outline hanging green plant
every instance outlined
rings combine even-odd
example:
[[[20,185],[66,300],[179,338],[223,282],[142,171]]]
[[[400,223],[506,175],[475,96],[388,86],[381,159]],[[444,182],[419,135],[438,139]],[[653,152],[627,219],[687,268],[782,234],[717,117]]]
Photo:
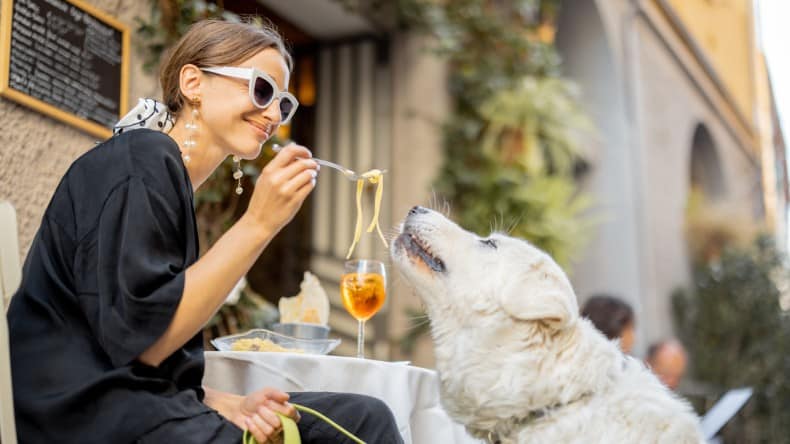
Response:
[[[596,221],[588,215],[593,200],[580,191],[576,181],[579,172],[586,170],[587,156],[583,141],[591,139],[595,129],[580,106],[578,87],[560,75],[560,61],[553,43],[554,25],[561,3],[556,0],[516,0],[505,2],[490,0],[459,0],[451,2],[437,2],[429,0],[399,0],[396,16],[398,24],[423,30],[434,38],[435,44],[431,49],[446,59],[449,66],[448,89],[454,106],[444,125],[445,162],[436,183],[437,189],[453,207],[453,212],[464,227],[485,235],[492,229],[492,220],[509,227],[511,234],[525,238],[548,252],[567,268],[590,236]]]
[[[149,0],[150,12],[147,18],[138,17],[134,18],[137,24],[136,33],[139,37],[140,49],[144,56],[144,69],[149,72],[154,71],[157,67],[164,51],[177,41],[194,22],[204,19],[238,20],[238,16],[224,10],[222,0],[214,3],[203,0]]]
[[[422,30],[433,38],[432,51],[445,59],[449,67],[447,83],[452,108],[443,125],[444,164],[436,181],[436,190],[452,205],[455,218],[464,227],[483,235],[497,229],[528,240],[549,253],[568,270],[573,259],[585,246],[597,222],[589,213],[594,200],[579,189],[577,178],[587,167],[587,153],[583,141],[593,139],[593,125],[581,108],[577,86],[560,75],[560,59],[553,43],[555,23],[561,2],[557,0],[458,0],[447,2],[428,0],[400,0],[393,2],[370,0],[346,0],[346,5],[372,16],[375,22]],[[426,328],[423,324],[403,337],[402,346],[408,351]]]
[[[590,122],[578,107],[578,93],[572,84],[557,77],[525,77],[516,87],[497,93],[481,105],[480,114],[488,118],[488,124],[482,135],[481,146],[484,153],[494,161],[502,164],[519,166],[530,176],[551,175],[572,176],[577,164],[584,161],[581,151],[580,135],[593,133]]]

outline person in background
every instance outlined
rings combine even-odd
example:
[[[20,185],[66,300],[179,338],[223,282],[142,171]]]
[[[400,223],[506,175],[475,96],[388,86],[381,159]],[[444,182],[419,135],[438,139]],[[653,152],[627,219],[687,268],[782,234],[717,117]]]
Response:
[[[610,295],[602,294],[598,294],[590,297],[581,309],[581,315],[591,321],[595,327],[611,340],[618,339],[621,350],[628,355],[631,352],[634,344],[635,332],[635,319],[633,310],[629,304],[619,298]]]
[[[663,383],[672,390],[676,390],[686,370],[688,360],[686,350],[680,342],[674,339],[670,339],[655,343],[649,347],[646,359],[646,363],[661,381]]]

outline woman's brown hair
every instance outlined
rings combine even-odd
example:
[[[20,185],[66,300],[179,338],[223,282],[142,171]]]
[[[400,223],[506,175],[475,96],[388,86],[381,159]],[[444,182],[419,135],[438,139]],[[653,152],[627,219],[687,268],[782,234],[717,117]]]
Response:
[[[265,48],[274,48],[283,55],[290,71],[293,62],[280,35],[270,23],[258,24],[251,22],[231,22],[216,20],[203,20],[192,25],[186,33],[165,55],[159,74],[164,102],[171,113],[178,115],[187,101],[180,90],[180,72],[183,65],[192,64],[199,68],[232,65],[250,58]]]

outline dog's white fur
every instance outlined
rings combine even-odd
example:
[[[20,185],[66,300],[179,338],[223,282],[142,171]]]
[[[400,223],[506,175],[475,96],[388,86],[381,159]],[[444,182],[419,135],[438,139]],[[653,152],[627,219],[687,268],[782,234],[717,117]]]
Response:
[[[579,317],[575,294],[564,272],[549,256],[525,241],[500,234],[490,236],[496,248],[436,212],[417,207],[411,211],[401,227],[401,234],[391,247],[393,262],[425,303],[435,344],[436,362],[441,384],[442,403],[453,418],[464,425],[473,436],[503,443],[656,443],[679,444],[704,442],[699,432],[697,418],[688,404],[674,395],[641,363],[621,353],[616,342],[607,340],[588,320]],[[432,263],[424,258],[429,256],[439,260]]]

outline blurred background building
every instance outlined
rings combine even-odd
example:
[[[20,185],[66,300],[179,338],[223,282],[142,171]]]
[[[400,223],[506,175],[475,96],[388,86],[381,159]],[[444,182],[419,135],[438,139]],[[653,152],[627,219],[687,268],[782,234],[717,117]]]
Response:
[[[777,113],[758,40],[752,0],[564,0],[551,34],[563,59],[563,72],[581,86],[583,103],[598,130],[590,148],[590,167],[581,186],[596,197],[595,215],[602,218],[589,245],[576,261],[572,278],[581,302],[591,293],[604,291],[620,295],[634,305],[637,318],[637,354],[649,343],[672,333],[670,293],[691,280],[688,244],[684,229],[691,190],[697,189],[711,201],[728,203],[752,220],[765,222],[780,239],[786,239],[788,189],[784,140],[777,124]],[[393,228],[413,204],[433,204],[432,184],[443,161],[441,124],[448,111],[447,65],[426,49],[426,37],[373,16],[335,0],[226,0],[221,4],[232,13],[262,15],[275,22],[292,46],[296,66],[291,86],[302,105],[293,124],[279,135],[310,147],[316,155],[362,171],[375,167],[388,169],[381,226]],[[342,308],[337,288],[355,219],[353,183],[325,170],[307,206],[269,249],[249,277],[252,286],[272,300],[297,293],[303,270],[312,269],[321,279],[333,302],[332,322],[335,333],[346,339],[337,353],[353,354],[356,323]],[[95,138],[7,100],[0,100],[0,196],[11,201],[19,213],[21,254],[25,256],[55,185],[73,159],[94,145]],[[409,312],[421,305],[396,276],[390,276],[390,294],[384,310],[367,323],[370,354],[381,359],[409,358],[421,365],[432,365],[429,339],[424,338],[412,354],[404,355],[398,348],[411,323]],[[91,4],[135,28],[135,17],[148,16],[150,4],[128,0],[90,0]],[[156,76],[143,70],[139,50],[132,53],[130,97],[159,97]],[[386,250],[371,236],[363,238],[358,257],[386,258]],[[373,192],[365,195],[367,209],[372,207]]]
[[[527,226],[521,235],[545,248],[568,267],[581,305],[593,294],[606,293],[624,298],[634,309],[636,324],[634,355],[643,356],[649,344],[677,335],[689,351],[689,384],[680,388],[702,414],[728,389],[745,386],[754,387],[752,399],[722,433],[725,442],[787,442],[790,362],[786,357],[790,336],[790,268],[780,253],[788,253],[788,178],[786,148],[760,38],[755,0],[410,0],[83,0],[127,25],[132,31],[128,93],[132,105],[138,97],[160,97],[157,75],[144,65],[158,63],[157,36],[177,37],[195,19],[224,12],[226,20],[249,14],[271,20],[290,43],[295,62],[290,88],[302,104],[295,120],[276,135],[310,147],[316,156],[360,170],[387,168],[381,224],[390,235],[411,206],[452,207],[451,216],[473,229]],[[332,335],[345,339],[335,354],[354,355],[357,323],[343,308],[338,287],[356,218],[353,183],[326,169],[319,175],[317,188],[298,215],[269,246],[246,277],[249,285],[236,305],[225,305],[205,331],[206,339],[271,323],[278,298],[297,294],[305,270],[317,273],[330,297]],[[5,98],[0,98],[0,200],[9,200],[18,213],[20,258],[26,255],[53,190],[73,160],[93,146],[98,138]],[[432,347],[420,302],[390,266],[388,299],[382,311],[367,322],[367,356],[386,360],[409,360],[425,368],[433,365]],[[203,251],[245,210],[250,193],[235,196],[227,164],[200,188],[195,200]],[[527,165],[530,152],[557,148],[582,153],[564,173]],[[454,21],[457,28],[427,27],[415,18],[426,3]],[[354,256],[388,260],[387,251],[375,235],[365,235]],[[273,154],[265,150],[260,160],[245,162],[245,190],[251,190],[253,175]],[[502,95],[511,107],[497,113],[483,110],[487,97]],[[572,141],[580,115],[580,104],[595,129]],[[375,189],[365,188],[366,219],[370,217]],[[574,199],[588,196],[594,204],[579,214]],[[506,125],[492,138],[485,132],[495,123]],[[573,89],[564,76],[580,87],[579,99],[568,92]],[[538,130],[522,130],[517,114]],[[508,187],[531,197],[518,201]],[[562,58],[560,78],[555,70],[557,53]],[[543,189],[534,183],[560,185]],[[63,6],[65,0],[45,0]]]
[[[780,238],[785,240],[787,184],[784,144],[779,131],[764,58],[758,45],[754,4],[749,0],[715,1],[692,0],[618,1],[565,0],[562,5],[556,42],[563,57],[565,73],[581,85],[584,101],[600,132],[588,187],[595,192],[608,217],[578,265],[573,279],[580,297],[599,291],[616,292],[635,306],[638,327],[637,349],[671,333],[672,323],[669,296],[675,288],[690,281],[690,260],[684,228],[690,191],[695,188],[713,202],[725,202],[749,217],[766,223]]]

